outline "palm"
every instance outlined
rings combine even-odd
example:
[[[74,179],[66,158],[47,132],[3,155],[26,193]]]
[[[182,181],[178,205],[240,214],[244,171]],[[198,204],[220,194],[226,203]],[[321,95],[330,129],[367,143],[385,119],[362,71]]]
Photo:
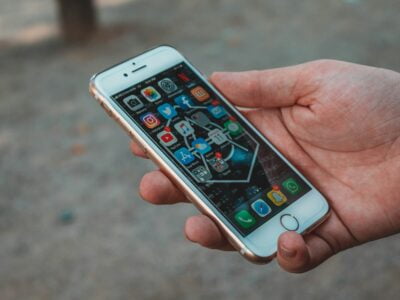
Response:
[[[381,182],[387,176],[394,176],[399,167],[399,160],[395,158],[400,152],[400,108],[394,96],[393,85],[375,83],[380,76],[397,77],[396,73],[381,70],[382,74],[375,74],[376,69],[368,68],[370,72],[365,73],[364,66],[361,71],[349,64],[343,64],[340,69],[336,64],[335,69],[329,68],[329,63],[319,66],[315,66],[300,79],[296,85],[299,90],[298,98],[296,104],[290,107],[256,110],[247,114],[250,119],[293,163],[311,179],[330,200],[332,208],[332,217],[314,232],[336,252],[362,242],[394,233],[400,229],[400,209],[393,200],[397,195],[396,180],[391,180],[392,184]],[[394,78],[393,82],[399,82],[399,78]],[[350,66],[352,72],[346,72]],[[335,76],[341,79],[332,80]]]

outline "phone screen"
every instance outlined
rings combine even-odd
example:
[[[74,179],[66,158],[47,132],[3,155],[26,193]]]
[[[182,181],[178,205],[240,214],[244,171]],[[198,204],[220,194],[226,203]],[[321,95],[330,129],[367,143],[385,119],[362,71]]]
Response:
[[[158,146],[177,166],[242,235],[246,236],[289,205],[311,190],[310,186],[284,161],[227,105],[208,86],[188,65],[183,62],[122,91],[112,96],[115,101],[126,113]]]

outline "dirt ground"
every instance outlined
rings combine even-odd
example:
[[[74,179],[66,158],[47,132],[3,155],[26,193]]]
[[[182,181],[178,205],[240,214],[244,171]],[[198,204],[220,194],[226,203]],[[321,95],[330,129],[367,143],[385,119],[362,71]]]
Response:
[[[88,80],[91,74],[157,44],[167,43],[176,46],[203,71],[261,69],[293,64],[320,58],[332,58],[400,70],[400,2],[396,0],[297,1],[163,0],[100,0],[99,11],[102,29],[96,38],[84,45],[68,47],[58,39],[56,25],[55,2],[50,0],[12,1],[2,0],[0,4],[0,299],[309,299],[396,299],[400,293],[400,235],[394,236],[341,253],[308,274],[294,275],[283,272],[275,262],[265,266],[250,265],[237,254],[203,249],[186,241],[182,233],[182,226],[187,216],[197,212],[190,204],[155,208],[139,199],[137,188],[141,175],[155,167],[149,162],[135,158],[129,152],[129,139],[89,96],[87,90]]]

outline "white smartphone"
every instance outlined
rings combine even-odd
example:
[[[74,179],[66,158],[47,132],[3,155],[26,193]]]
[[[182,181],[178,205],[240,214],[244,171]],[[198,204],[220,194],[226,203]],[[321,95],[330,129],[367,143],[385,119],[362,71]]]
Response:
[[[159,46],[107,69],[93,76],[90,83],[90,92],[112,118],[116,120],[136,142],[140,144],[148,155],[169,177],[182,192],[205,214],[214,220],[233,246],[247,259],[256,263],[266,263],[273,258],[277,250],[277,243],[279,235],[288,230],[303,233],[309,232],[325,219],[329,212],[329,205],[319,191],[211,84],[207,80],[185,57],[171,46]]]

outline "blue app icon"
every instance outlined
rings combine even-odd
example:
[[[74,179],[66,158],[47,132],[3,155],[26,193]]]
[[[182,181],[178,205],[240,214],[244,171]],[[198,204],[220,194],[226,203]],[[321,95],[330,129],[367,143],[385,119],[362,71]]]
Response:
[[[251,204],[252,209],[256,212],[256,214],[260,216],[260,217],[264,217],[268,215],[272,210],[270,206],[263,200],[262,199],[258,199]]]
[[[231,163],[236,167],[240,167],[249,166],[251,165],[255,154],[251,151],[246,151],[236,146],[234,146],[233,151],[231,154]]]
[[[222,106],[218,105],[216,106],[208,106],[207,108],[210,113],[217,119],[219,119],[226,115],[227,114],[225,109]]]
[[[166,119],[171,119],[176,116],[177,116],[177,113],[173,106],[168,103],[166,103],[157,107],[158,112]]]
[[[187,110],[191,108],[194,105],[192,101],[189,96],[185,94],[181,94],[181,95],[174,98],[175,103],[181,107],[182,109]]]
[[[205,154],[212,150],[210,146],[205,140],[205,139],[202,138],[198,138],[192,142],[192,146],[197,152],[201,154]]]
[[[191,152],[186,148],[184,147],[182,147],[173,153],[176,159],[184,165],[186,165],[194,161],[195,159],[195,158]]]

